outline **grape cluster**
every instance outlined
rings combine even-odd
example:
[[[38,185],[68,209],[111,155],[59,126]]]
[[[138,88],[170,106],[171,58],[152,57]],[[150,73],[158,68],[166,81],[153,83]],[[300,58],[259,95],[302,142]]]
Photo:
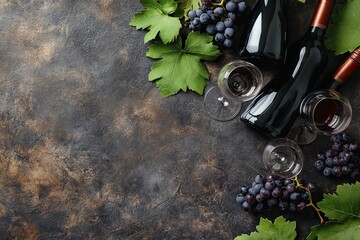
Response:
[[[196,31],[205,32],[213,36],[214,42],[225,47],[229,48],[233,46],[233,39],[235,34],[237,30],[237,22],[242,13],[244,13],[247,7],[246,1],[242,0],[233,0],[221,1],[221,3],[217,3],[210,0],[202,0],[202,7],[188,12],[189,21],[190,21],[188,26],[190,30]]]
[[[269,175],[265,177],[257,175],[252,183],[251,187],[245,186],[241,187],[240,192],[236,197],[236,202],[241,205],[242,209],[246,211],[257,212],[262,212],[268,209],[274,209],[287,210],[291,212],[300,211],[304,209],[309,205],[314,206],[312,202],[311,193],[317,190],[314,183],[308,183],[304,188],[303,181],[296,178],[294,179],[286,179],[273,175]]]
[[[340,134],[332,135],[330,138],[331,146],[332,147],[325,152],[321,152],[317,154],[317,159],[314,165],[317,170],[326,176],[333,176],[338,177],[349,176],[356,180],[360,180],[359,164],[359,160],[360,144],[357,142],[352,140],[348,133],[342,133]]]

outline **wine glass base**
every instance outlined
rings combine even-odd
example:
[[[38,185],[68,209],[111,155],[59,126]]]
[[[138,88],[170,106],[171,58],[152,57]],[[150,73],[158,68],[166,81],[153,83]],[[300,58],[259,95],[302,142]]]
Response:
[[[289,131],[288,138],[292,139],[293,140],[299,145],[307,145],[313,142],[317,137],[317,133],[316,133],[303,124],[301,124],[299,125],[294,127]]]
[[[221,94],[219,87],[215,86],[213,86],[205,93],[204,102],[204,106],[206,110],[210,117],[216,120],[221,121],[228,121],[233,119],[240,113],[242,105],[242,102],[229,99],[228,99]]]
[[[292,178],[298,175],[302,171],[303,165],[303,155],[301,150],[297,144],[293,140],[286,138],[278,138],[271,141],[265,148],[263,154],[263,162],[265,167],[274,174],[286,178]]]

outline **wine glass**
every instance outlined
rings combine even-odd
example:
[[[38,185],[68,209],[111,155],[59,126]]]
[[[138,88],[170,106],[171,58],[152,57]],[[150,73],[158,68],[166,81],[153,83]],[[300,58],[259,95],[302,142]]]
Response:
[[[205,92],[204,103],[205,109],[212,118],[219,121],[227,121],[232,119],[239,114],[243,102],[250,100],[258,94],[264,84],[262,73],[256,66],[248,62],[241,60],[235,60],[224,65],[220,70],[217,81],[217,86],[213,86]]]
[[[300,148],[296,142],[290,139],[286,138],[279,138],[271,141],[265,148],[263,154],[263,162],[267,170],[274,174],[286,179],[290,179],[296,177],[301,171],[303,167],[303,163],[304,159],[303,154]]]
[[[314,141],[318,134],[323,135],[329,135],[341,133],[348,127],[352,119],[352,108],[348,99],[333,89],[326,89],[313,92],[307,95],[303,100],[300,106],[300,124],[290,130],[288,137],[296,141],[300,145],[305,145]]]

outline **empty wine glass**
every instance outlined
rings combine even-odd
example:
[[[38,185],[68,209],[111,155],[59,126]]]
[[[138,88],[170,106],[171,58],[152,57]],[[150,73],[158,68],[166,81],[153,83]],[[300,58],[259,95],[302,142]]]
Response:
[[[300,148],[297,143],[290,139],[286,138],[279,138],[271,141],[265,148],[263,154],[263,162],[267,170],[268,170],[272,173],[284,178],[288,179],[296,177],[301,171],[303,167],[303,154]]]
[[[352,109],[349,100],[344,96],[332,89],[326,89],[313,92],[307,95],[303,100],[300,106],[300,124],[290,130],[288,137],[296,141],[298,144],[303,145],[309,144],[315,140],[318,134],[327,135],[337,134],[343,132],[349,125],[352,119]]]
[[[264,83],[263,77],[261,71],[254,65],[248,62],[241,60],[235,60],[224,65],[220,70],[217,81],[217,86],[214,86],[205,92],[204,103],[205,109],[212,118],[219,121],[227,121],[232,119],[238,115],[241,109],[242,102],[250,100],[258,94]]]

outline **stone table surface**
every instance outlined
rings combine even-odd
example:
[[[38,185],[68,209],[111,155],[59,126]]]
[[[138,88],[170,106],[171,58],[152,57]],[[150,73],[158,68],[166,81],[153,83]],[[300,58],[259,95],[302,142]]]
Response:
[[[282,213],[272,212],[256,215],[242,211],[236,203],[235,198],[241,185],[250,183],[256,174],[266,174],[261,158],[263,150],[269,140],[243,125],[238,118],[228,122],[218,122],[209,118],[203,109],[203,96],[188,92],[165,98],[161,96],[154,83],[147,81],[151,65],[154,61],[146,57],[149,44],[143,44],[144,33],[128,25],[134,14],[143,8],[138,0],[0,0],[0,9],[0,239],[232,239],[239,234],[253,232],[261,216],[273,219]],[[305,157],[305,165],[300,177],[317,183],[321,192],[333,192],[341,180],[326,179],[313,169],[314,154],[329,147],[328,137],[319,137],[313,144],[302,147]],[[316,3],[312,0],[305,4],[285,0],[288,13],[290,43],[305,32]],[[359,137],[360,82],[358,72],[341,90],[351,101],[355,114],[348,131]],[[309,209],[299,214],[283,213],[286,218],[297,221],[298,239],[305,239],[312,225],[320,223],[314,211]],[[236,56],[229,50],[215,62],[207,65],[214,81],[219,67]],[[329,51],[329,62],[323,76],[332,72],[347,55],[335,56]]]

